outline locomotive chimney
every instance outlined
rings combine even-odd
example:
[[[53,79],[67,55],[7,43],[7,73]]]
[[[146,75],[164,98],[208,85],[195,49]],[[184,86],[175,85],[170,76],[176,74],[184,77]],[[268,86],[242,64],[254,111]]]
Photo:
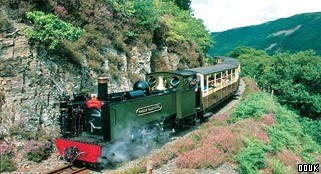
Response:
[[[98,77],[98,99],[102,101],[107,101],[108,97],[108,78],[106,77]]]
[[[108,78],[106,77],[98,77],[98,100],[104,101],[101,109],[102,111],[101,120],[103,136],[104,140],[109,142],[110,140],[111,142],[111,127],[110,122],[111,124],[110,116],[108,111],[107,102],[106,102],[108,99]]]

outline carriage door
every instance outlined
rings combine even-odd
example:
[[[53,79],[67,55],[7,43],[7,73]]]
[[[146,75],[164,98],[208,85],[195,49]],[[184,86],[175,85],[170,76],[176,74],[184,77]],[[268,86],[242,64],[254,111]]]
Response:
[[[198,73],[197,77],[198,89],[196,92],[195,97],[195,102],[196,108],[200,108],[201,106],[201,92],[202,86],[201,81],[202,83],[201,77]]]

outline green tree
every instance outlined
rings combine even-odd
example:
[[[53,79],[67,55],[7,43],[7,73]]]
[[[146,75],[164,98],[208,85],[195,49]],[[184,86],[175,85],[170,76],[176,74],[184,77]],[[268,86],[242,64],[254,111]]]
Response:
[[[185,10],[190,10],[191,0],[176,0],[174,1],[175,3],[180,9]]]
[[[265,89],[269,88],[274,90],[278,97],[280,102],[289,106],[301,112],[302,114],[311,118],[320,118],[321,110],[321,88],[320,90],[321,82],[321,72],[319,68],[321,65],[321,57],[316,56],[315,52],[311,51],[306,51],[293,54],[285,53],[281,53],[271,57],[266,63],[265,67],[259,80],[260,83],[263,84]]]
[[[269,57],[266,52],[262,50],[258,50],[248,47],[238,47],[227,55],[241,59],[242,69],[242,74],[254,78],[259,85],[264,89],[269,91],[273,90],[281,103],[289,106],[298,111],[303,115],[312,118],[320,118],[321,110],[321,78],[320,80],[321,72],[319,68],[321,65],[321,57],[317,56],[314,51],[304,51],[293,54],[287,53],[280,53]]]
[[[268,55],[265,51],[261,50],[257,50],[253,48],[249,47],[242,46],[235,49],[227,54],[230,57],[236,58],[240,59],[242,66],[242,74],[245,76],[249,76],[255,78],[256,78],[262,74],[263,70],[262,68],[264,68],[266,61],[270,60]]]

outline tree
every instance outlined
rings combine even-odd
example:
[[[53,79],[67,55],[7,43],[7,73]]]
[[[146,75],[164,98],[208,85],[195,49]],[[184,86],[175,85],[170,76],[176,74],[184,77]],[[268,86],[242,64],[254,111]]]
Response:
[[[280,53],[269,57],[266,52],[262,50],[257,50],[247,47],[240,47],[227,54],[230,56],[237,57],[241,62],[243,75],[254,77],[259,86],[268,91],[274,90],[274,94],[277,96],[280,103],[285,104],[298,111],[304,116],[316,119],[320,119],[321,109],[321,72],[319,67],[321,67],[321,57],[317,56],[314,51],[304,51],[293,54],[287,53]]]
[[[185,10],[189,10],[190,8],[191,0],[175,0],[176,4],[182,9]]]
[[[180,9],[185,10],[190,10],[190,8],[191,0],[172,0]]]

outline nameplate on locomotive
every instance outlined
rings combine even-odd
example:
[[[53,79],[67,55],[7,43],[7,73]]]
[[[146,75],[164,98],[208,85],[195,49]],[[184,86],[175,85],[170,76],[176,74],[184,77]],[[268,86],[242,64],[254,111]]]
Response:
[[[162,107],[161,103],[156,103],[158,104],[154,104],[152,105],[146,106],[139,108],[136,110],[136,114],[137,116],[141,116],[155,112],[159,111],[163,108]]]

